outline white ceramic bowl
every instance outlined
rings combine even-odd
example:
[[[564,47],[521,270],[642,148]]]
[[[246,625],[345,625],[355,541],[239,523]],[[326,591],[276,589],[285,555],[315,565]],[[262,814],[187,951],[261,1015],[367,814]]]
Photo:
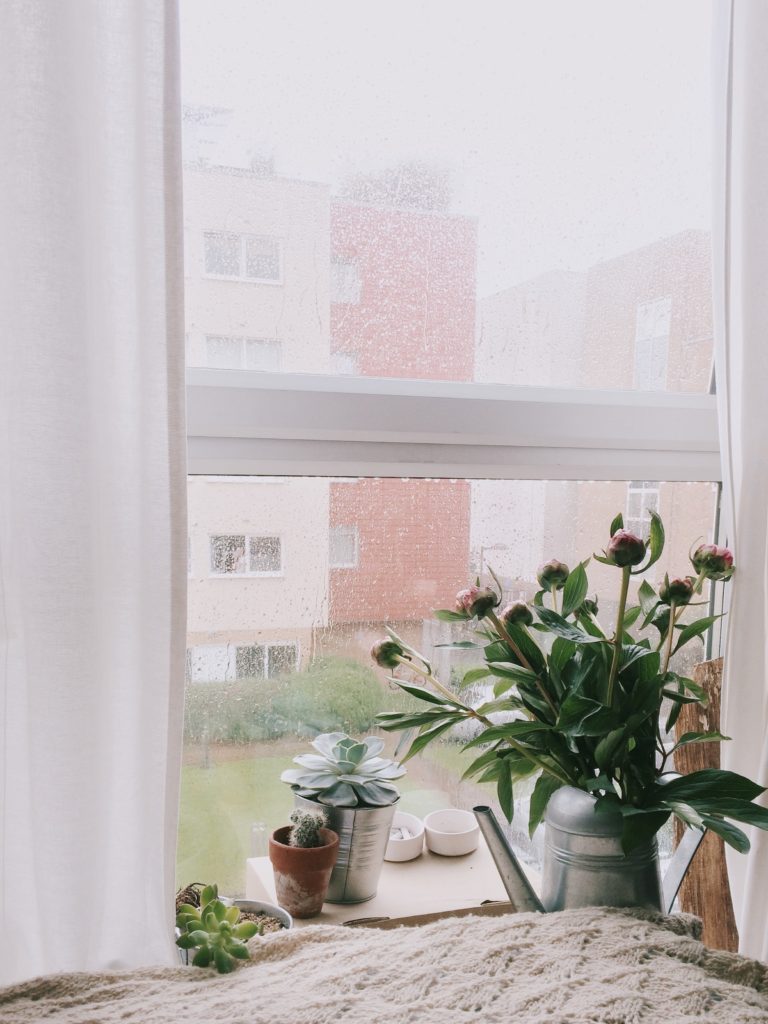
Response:
[[[473,813],[455,808],[449,808],[429,813],[424,820],[427,848],[434,853],[445,856],[461,856],[472,852],[477,848],[479,839],[479,827]]]
[[[384,860],[398,862],[408,861],[416,858],[421,855],[423,849],[424,835],[424,823],[417,816],[401,811],[396,811],[393,818],[391,829],[401,826],[406,828],[412,833],[411,838],[400,839],[390,838],[387,845]]]

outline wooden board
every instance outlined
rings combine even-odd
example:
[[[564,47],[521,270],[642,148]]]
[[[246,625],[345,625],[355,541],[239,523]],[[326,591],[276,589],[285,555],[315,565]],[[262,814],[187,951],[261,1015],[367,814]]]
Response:
[[[708,947],[737,952],[739,939],[733,909],[725,859],[724,843],[717,835],[707,833],[683,881],[679,895],[681,910],[699,916],[703,922],[703,941]],[[722,658],[697,665],[692,676],[705,690],[710,701],[706,707],[696,704],[685,705],[676,724],[676,738],[690,731],[705,732],[718,731],[720,726]],[[675,766],[677,771],[685,774],[706,768],[720,768],[720,742],[686,745],[675,752]],[[675,840],[679,841],[684,829],[683,825],[675,818]]]

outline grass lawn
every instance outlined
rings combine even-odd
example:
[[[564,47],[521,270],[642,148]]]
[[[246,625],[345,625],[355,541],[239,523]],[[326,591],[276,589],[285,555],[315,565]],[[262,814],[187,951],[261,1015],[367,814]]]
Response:
[[[250,854],[250,826],[256,821],[265,822],[268,832],[287,822],[293,803],[290,788],[279,781],[281,772],[292,765],[291,751],[278,752],[268,744],[263,744],[264,753],[254,757],[253,748],[244,748],[242,758],[232,758],[230,747],[226,757],[217,757],[217,748],[212,746],[210,768],[192,764],[185,765],[182,772],[181,811],[177,865],[177,885],[182,886],[194,881],[216,882],[224,895],[241,895],[245,890],[245,860]],[[400,782],[402,809],[420,816],[454,803],[447,788],[442,788],[439,780],[445,769],[458,780],[465,764],[457,749],[450,747],[435,747],[434,762],[421,758],[421,764],[409,763],[409,773]],[[441,767],[436,784],[432,770],[433,764]]]

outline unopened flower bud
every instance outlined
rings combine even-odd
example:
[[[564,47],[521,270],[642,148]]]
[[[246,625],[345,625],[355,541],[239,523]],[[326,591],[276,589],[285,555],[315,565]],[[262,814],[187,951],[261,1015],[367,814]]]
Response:
[[[596,596],[593,600],[588,598],[583,601],[581,606],[580,611],[593,616],[596,616],[598,612],[598,601]]]
[[[687,605],[693,597],[694,589],[694,581],[691,577],[674,578],[671,580],[666,576],[664,581],[659,588],[659,598],[665,604]]]
[[[398,659],[405,656],[403,648],[395,641],[391,639],[385,639],[375,643],[371,650],[371,655],[374,661],[382,668],[395,668],[400,663]]]
[[[567,565],[555,559],[551,559],[540,566],[537,572],[537,578],[542,589],[550,591],[554,585],[558,590],[563,588],[570,572]]]
[[[726,580],[734,573],[733,556],[729,549],[711,544],[703,544],[698,547],[691,557],[691,561],[698,575],[703,573],[706,578],[713,581]]]
[[[635,566],[642,562],[646,553],[646,543],[634,534],[622,528],[616,531],[611,538],[606,550],[606,555],[611,562],[620,567]]]
[[[528,604],[522,601],[518,601],[506,606],[500,614],[500,619],[507,625],[517,624],[525,626],[530,625],[533,621],[533,616]]]
[[[480,588],[474,585],[456,594],[456,611],[465,613],[470,618],[475,617],[482,618],[499,603],[498,597],[494,591],[487,588]]]

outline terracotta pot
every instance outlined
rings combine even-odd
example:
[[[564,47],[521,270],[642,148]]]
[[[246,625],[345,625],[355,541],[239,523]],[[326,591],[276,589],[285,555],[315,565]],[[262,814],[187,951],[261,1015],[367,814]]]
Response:
[[[338,857],[339,839],[336,833],[327,829],[319,830],[325,845],[313,848],[294,847],[287,844],[291,826],[285,826],[275,831],[269,838],[269,855],[273,868],[276,888],[277,902],[296,918],[308,918],[319,914],[327,894],[331,873]]]

